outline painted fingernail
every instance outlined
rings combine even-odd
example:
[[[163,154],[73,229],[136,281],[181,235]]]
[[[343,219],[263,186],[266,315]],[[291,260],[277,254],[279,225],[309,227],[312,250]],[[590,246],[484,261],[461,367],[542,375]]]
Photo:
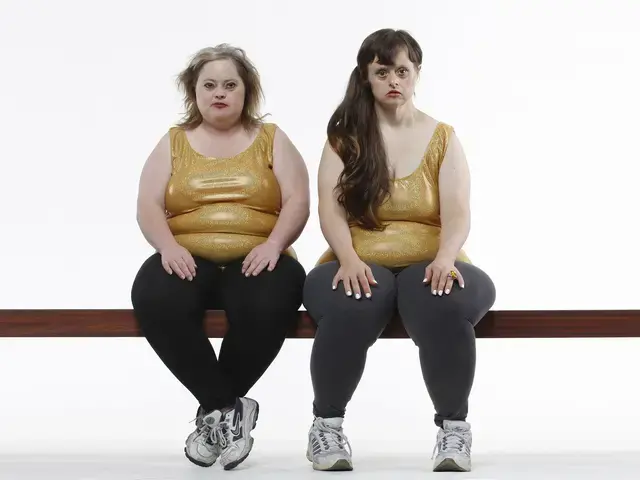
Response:
[[[360,293],[356,293],[355,297],[356,299],[360,299],[361,297]]]
[[[441,295],[442,297],[443,292],[441,289],[438,293],[440,297]]]
[[[369,298],[371,298],[371,293],[366,293],[366,297]]]
[[[448,290],[447,288],[445,291],[445,295],[446,293],[448,295],[450,292],[449,288]]]
[[[351,296],[352,294],[352,292],[351,291],[347,291],[347,296]]]
[[[423,283],[426,283],[427,281],[427,280],[425,277],[423,280]]]
[[[434,295],[438,294],[437,293],[436,290],[433,290],[432,293]]]
[[[334,290],[338,287],[336,285],[332,285],[332,290]]]

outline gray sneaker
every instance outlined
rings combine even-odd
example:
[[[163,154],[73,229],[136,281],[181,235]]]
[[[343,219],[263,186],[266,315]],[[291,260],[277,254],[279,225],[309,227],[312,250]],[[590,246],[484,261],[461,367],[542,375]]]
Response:
[[[437,453],[434,464],[433,470],[437,472],[449,471],[468,472],[471,470],[471,456],[472,436],[469,423],[462,421],[451,421],[445,420],[442,428],[438,431],[437,443],[434,449],[434,457]]]
[[[217,410],[205,415],[204,410],[200,407],[197,414],[196,421],[196,430],[190,434],[186,440],[184,452],[187,458],[193,463],[202,467],[210,467],[215,463],[220,454],[220,450],[215,433],[222,416],[221,412]]]
[[[225,412],[222,417],[215,433],[220,450],[220,462],[225,470],[231,470],[244,461],[248,456],[251,451],[254,441],[251,432],[255,427],[257,422],[259,411],[259,405],[255,400],[245,397],[237,399],[235,407]]]
[[[316,418],[309,432],[309,437],[307,453],[307,458],[313,465],[313,470],[328,471],[350,471],[353,469],[351,448],[347,438],[342,431],[343,418],[335,417],[337,418]]]

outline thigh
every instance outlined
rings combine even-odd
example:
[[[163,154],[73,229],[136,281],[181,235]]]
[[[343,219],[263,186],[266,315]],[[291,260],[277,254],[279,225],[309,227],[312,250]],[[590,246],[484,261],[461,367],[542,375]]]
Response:
[[[297,313],[302,303],[302,294],[306,273],[301,264],[295,259],[288,255],[281,255],[276,266],[272,271],[264,270],[257,276],[245,276],[242,272],[242,259],[229,263],[224,270],[222,280],[222,302],[231,323],[261,321],[268,316],[275,321],[290,322],[290,316]],[[279,321],[278,314],[284,315]]]
[[[356,300],[354,296],[347,296],[341,283],[334,291],[332,287],[332,281],[339,268],[339,264],[336,260],[318,266],[311,271],[307,277],[305,284],[303,302],[309,314],[317,324],[328,321],[343,322],[361,322],[366,325],[372,324],[372,328],[377,329],[386,325],[395,314],[396,282],[394,274],[390,270],[375,264],[368,264],[372,271],[374,278],[378,281],[377,285],[372,285],[372,298],[363,297]]]
[[[464,262],[455,262],[456,267],[464,277],[465,285],[463,290],[456,281],[450,294],[433,295],[429,286],[423,283],[426,268],[430,262],[422,262],[408,267],[398,274],[398,309],[405,324],[412,322],[419,322],[428,319],[442,318],[443,322],[453,318],[463,319],[475,326],[490,309],[494,305],[496,294],[495,287],[489,276],[478,267]]]
[[[204,308],[207,300],[212,294],[219,275],[217,267],[210,261],[201,258],[195,257],[198,268],[193,280],[182,279],[175,274],[168,274],[164,269],[161,262],[161,257],[160,253],[155,253],[146,260],[139,270],[132,285],[131,298],[134,310],[150,307],[172,306],[173,307],[182,305],[186,308]]]

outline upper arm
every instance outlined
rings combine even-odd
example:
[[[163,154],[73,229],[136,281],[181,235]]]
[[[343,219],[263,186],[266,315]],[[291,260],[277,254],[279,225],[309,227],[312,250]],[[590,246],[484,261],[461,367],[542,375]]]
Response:
[[[158,205],[164,210],[165,206],[165,192],[167,184],[171,175],[171,160],[170,141],[169,132],[162,137],[154,148],[144,164],[140,177],[138,195],[138,205],[152,203]]]
[[[307,168],[303,158],[295,146],[286,134],[278,127],[275,132],[273,152],[273,170],[280,187],[283,204],[291,198],[295,198],[296,202],[303,202],[309,205],[309,177]]]
[[[320,160],[318,172],[318,193],[320,205],[337,204],[337,195],[336,188],[340,176],[344,168],[343,162],[327,140],[325,143]]]
[[[456,134],[452,130],[449,140],[446,153],[440,168],[439,175],[439,190],[441,217],[463,215],[468,215],[470,211],[470,174],[468,165],[464,151],[460,142]]]

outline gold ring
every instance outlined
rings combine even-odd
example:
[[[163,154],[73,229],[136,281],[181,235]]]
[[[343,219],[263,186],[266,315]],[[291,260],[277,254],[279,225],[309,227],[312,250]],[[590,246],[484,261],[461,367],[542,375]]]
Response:
[[[453,271],[450,271],[449,275],[452,279],[456,279],[457,277],[457,276],[456,272],[452,270]]]

